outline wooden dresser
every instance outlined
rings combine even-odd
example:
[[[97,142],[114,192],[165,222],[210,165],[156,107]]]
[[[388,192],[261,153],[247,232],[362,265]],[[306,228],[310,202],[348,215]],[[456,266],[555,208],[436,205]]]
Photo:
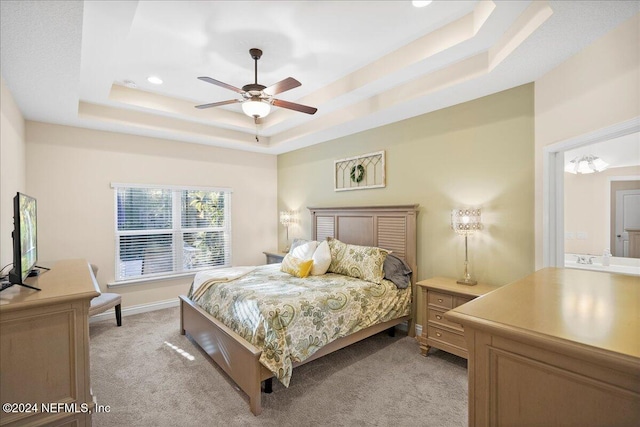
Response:
[[[27,284],[39,287],[41,292],[16,285],[0,292],[0,399],[3,406],[0,416],[0,426],[40,425],[63,426],[90,426],[94,404],[90,386],[89,338],[88,312],[91,299],[98,295],[89,263],[84,260],[66,260],[55,263],[50,270],[42,273],[37,277],[27,279]]]
[[[456,279],[441,277],[436,277],[417,282],[420,287],[422,298],[422,333],[419,338],[421,353],[426,357],[430,347],[435,347],[461,357],[468,358],[468,354],[464,337],[463,327],[459,324],[448,320],[444,317],[444,313],[498,288],[499,287],[483,284],[479,284],[472,286],[457,284]]]
[[[516,282],[502,287],[494,292],[448,312],[445,316],[450,321],[463,324],[469,349],[469,426],[507,425],[558,426],[640,426],[640,277],[610,273],[558,268],[545,268]]]

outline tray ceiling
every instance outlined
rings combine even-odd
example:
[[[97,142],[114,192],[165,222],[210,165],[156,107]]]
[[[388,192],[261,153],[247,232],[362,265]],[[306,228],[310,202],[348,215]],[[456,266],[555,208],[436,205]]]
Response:
[[[435,1],[425,8],[414,8],[410,1],[242,1],[84,1],[1,1],[1,74],[26,119],[260,152],[278,154],[422,114],[533,81],[640,11],[639,2],[579,1]],[[312,116],[275,107],[258,125],[243,113],[239,104],[202,110],[195,109],[194,105],[234,99],[234,92],[197,80],[205,75],[237,87],[253,82],[253,61],[247,52],[256,46],[265,52],[258,64],[259,83],[267,86],[292,76],[303,85],[278,95],[279,99],[318,107],[318,112]],[[149,83],[146,78],[153,75],[163,79],[161,86]]]

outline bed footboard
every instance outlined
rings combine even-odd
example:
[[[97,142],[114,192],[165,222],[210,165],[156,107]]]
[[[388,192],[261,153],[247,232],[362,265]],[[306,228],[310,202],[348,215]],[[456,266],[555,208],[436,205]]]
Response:
[[[198,344],[233,380],[249,397],[250,410],[254,415],[258,415],[262,412],[261,403],[261,381],[273,376],[259,361],[261,351],[197,306],[185,296],[180,296],[181,320],[181,333],[190,335]]]
[[[188,334],[232,379],[249,397],[250,410],[254,415],[258,415],[262,412],[261,401],[261,382],[273,378],[272,373],[259,362],[261,350],[249,343],[218,320],[204,311],[185,296],[180,296],[181,320],[181,334]],[[380,332],[396,326],[409,320],[409,315],[375,325],[329,343],[304,361],[294,363],[294,368],[312,361]],[[268,384],[265,384],[265,392],[268,392]]]

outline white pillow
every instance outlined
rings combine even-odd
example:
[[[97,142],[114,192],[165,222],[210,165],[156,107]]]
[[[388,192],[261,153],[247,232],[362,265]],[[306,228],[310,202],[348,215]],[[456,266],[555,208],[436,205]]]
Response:
[[[312,259],[314,253],[318,245],[318,241],[310,241],[306,243],[296,247],[290,252],[293,257],[303,260],[307,260]]]
[[[317,247],[312,257],[313,261],[313,265],[310,274],[313,275],[322,275],[326,273],[331,263],[331,252],[327,241],[325,240],[320,243]]]

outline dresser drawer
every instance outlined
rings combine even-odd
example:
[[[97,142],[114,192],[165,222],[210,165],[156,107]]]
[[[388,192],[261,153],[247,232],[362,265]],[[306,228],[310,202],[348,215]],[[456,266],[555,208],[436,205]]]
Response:
[[[458,330],[462,333],[463,329],[461,325],[450,321],[445,318],[444,314],[447,310],[441,310],[432,307],[428,309],[428,319],[429,323],[434,323],[451,328]]]
[[[429,290],[428,293],[428,304],[440,307],[446,309],[450,309],[454,308],[453,301],[454,297],[452,295],[448,294],[441,293]]]
[[[463,349],[466,349],[466,342],[463,335],[430,325],[428,328],[428,338],[450,344]]]

